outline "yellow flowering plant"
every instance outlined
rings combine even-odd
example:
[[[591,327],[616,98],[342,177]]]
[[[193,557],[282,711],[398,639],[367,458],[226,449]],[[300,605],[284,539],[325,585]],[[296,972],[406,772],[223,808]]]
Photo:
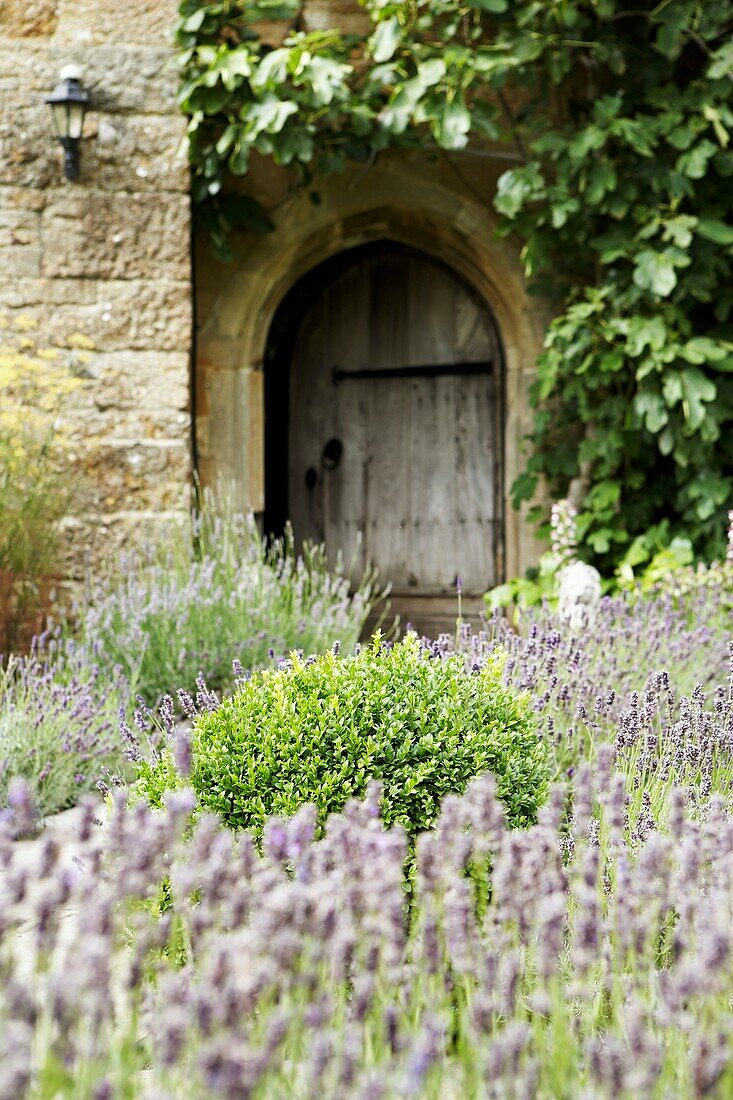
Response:
[[[3,398],[0,408],[0,652],[7,651],[23,640],[43,602],[43,578],[47,577],[58,550],[57,521],[68,505],[68,491],[60,476],[66,442],[59,426],[59,417],[65,401],[81,384],[63,361],[60,348],[39,348],[30,333],[35,326],[32,318],[22,314],[14,320],[11,329],[6,320],[2,327],[9,335],[0,346],[0,388]]]

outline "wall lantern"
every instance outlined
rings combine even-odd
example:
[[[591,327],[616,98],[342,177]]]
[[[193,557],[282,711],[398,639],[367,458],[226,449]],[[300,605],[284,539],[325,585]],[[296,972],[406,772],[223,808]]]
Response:
[[[76,180],[79,176],[79,148],[85,112],[90,98],[81,83],[81,71],[76,65],[69,65],[62,69],[59,76],[59,82],[45,102],[51,106],[58,137],[64,151],[64,174],[68,180]]]

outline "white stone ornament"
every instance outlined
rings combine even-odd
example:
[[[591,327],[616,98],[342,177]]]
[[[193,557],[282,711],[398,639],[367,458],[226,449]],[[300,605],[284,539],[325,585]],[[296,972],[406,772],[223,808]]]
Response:
[[[578,630],[593,621],[601,595],[601,577],[597,569],[585,563],[576,561],[562,568],[558,574],[559,584],[558,613],[561,620],[573,630]]]

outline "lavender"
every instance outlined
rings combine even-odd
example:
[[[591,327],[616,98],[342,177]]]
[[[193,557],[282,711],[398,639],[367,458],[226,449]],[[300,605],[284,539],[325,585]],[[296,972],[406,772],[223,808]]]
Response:
[[[492,1097],[728,1097],[733,1091],[733,658],[720,619],[723,565],[709,583],[644,599],[632,594],[602,601],[595,622],[573,634],[543,609],[523,616],[521,633],[496,617],[477,633],[459,621],[457,635],[422,644],[437,662],[458,650],[473,672],[493,662],[506,685],[526,692],[554,757],[555,781],[531,828],[515,829],[494,776],[481,775],[459,796],[444,796],[435,825],[410,841],[401,823],[385,829],[380,811],[386,792],[377,785],[320,823],[313,805],[267,821],[260,836],[231,832],[200,806],[188,786],[193,752],[187,724],[179,725],[172,696],[164,696],[156,717],[142,700],[121,733],[126,752],[144,768],[148,746],[166,748],[176,779],[154,806],[138,798],[108,772],[105,811],[86,802],[74,861],[53,839],[38,840],[38,858],[30,872],[22,839],[37,823],[37,797],[54,774],[40,758],[26,780],[9,783],[0,832],[0,1100],[22,1096],[236,1098]],[[43,702],[38,719],[59,708],[58,750],[73,744],[77,721],[94,744],[105,745],[89,681],[55,678],[48,669],[28,667],[28,681]],[[193,723],[221,705],[191,657],[191,677],[177,699]],[[252,648],[265,654],[273,635],[266,630]],[[246,680],[245,660],[238,658],[233,678]],[[17,694],[0,701],[0,724]]]
[[[728,635],[720,624],[721,591],[714,589],[698,589],[683,606],[670,594],[639,600],[628,594],[602,599],[593,622],[579,634],[563,628],[551,610],[529,609],[523,616],[521,630],[514,630],[502,615],[493,615],[481,630],[473,632],[463,623],[457,639],[447,633],[433,642],[425,640],[424,645],[438,657],[459,649],[470,668],[478,668],[490,660],[502,660],[506,683],[530,693],[532,704],[558,748],[559,757],[580,738],[587,746],[590,737],[609,736],[622,712],[627,708],[632,691],[643,692],[649,679],[665,668],[674,669],[676,690],[690,693],[698,683],[709,686],[719,682],[728,665]]]
[[[330,568],[323,548],[307,546],[298,554],[290,531],[281,542],[268,547],[258,531],[254,516],[238,514],[227,501],[216,501],[205,492],[202,510],[192,516],[193,541],[189,530],[181,531],[175,541],[132,555],[120,562],[117,578],[97,585],[77,611],[78,628],[90,661],[102,662],[105,669],[120,668],[149,704],[177,684],[192,692],[200,669],[214,687],[230,686],[233,658],[242,672],[299,649],[308,654],[325,650],[338,638],[346,651],[352,649],[377,595],[373,577],[366,575],[351,593],[349,577],[338,562]]]
[[[100,691],[98,668],[88,666],[84,655],[69,642],[50,660],[42,660],[38,650],[25,657],[11,657],[5,666],[0,668],[0,808],[7,807],[11,800],[11,788],[17,779],[25,779],[40,817],[72,805],[86,792],[94,789],[106,766],[118,767],[120,752],[118,724],[115,714],[117,693],[107,688],[105,695]]]
[[[323,839],[315,839],[315,809],[269,824],[260,856],[247,835],[234,836],[207,815],[190,824],[191,797],[179,791],[162,811],[115,796],[105,827],[87,833],[73,875],[49,846],[30,901],[37,933],[29,942],[14,930],[21,899],[15,843],[2,840],[0,950],[4,979],[0,989],[0,1098],[43,1083],[51,1065],[64,1065],[67,1095],[109,1096],[111,1087],[142,1096],[335,1096],[726,1095],[733,1073],[729,1040],[733,1013],[727,993],[733,972],[733,821],[721,799],[692,804],[680,796],[668,803],[669,821],[639,837],[625,821],[615,758],[612,751],[584,769],[579,789],[556,785],[535,827],[510,831],[490,776],[473,781],[464,797],[448,799],[435,829],[419,838],[410,905],[404,895],[405,836],[399,827],[384,830],[375,811],[380,791],[328,819]]]

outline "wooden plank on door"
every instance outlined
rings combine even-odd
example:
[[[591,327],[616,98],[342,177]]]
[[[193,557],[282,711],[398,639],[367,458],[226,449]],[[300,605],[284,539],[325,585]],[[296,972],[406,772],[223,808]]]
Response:
[[[495,581],[494,542],[497,517],[497,385],[489,374],[391,378],[351,378],[334,385],[333,367],[351,371],[469,362],[500,362],[499,342],[489,311],[452,273],[423,255],[388,244],[345,256],[343,268],[330,277],[303,318],[293,357],[290,386],[290,509],[297,536],[325,539],[332,559],[338,549],[352,555],[361,530],[364,542],[355,573],[369,558],[397,591],[441,594],[452,593],[456,574],[461,574],[466,591],[480,592]],[[322,463],[323,448],[331,438],[340,440],[344,449],[338,467],[328,470]],[[305,473],[311,467],[318,479],[312,492],[305,489]]]

